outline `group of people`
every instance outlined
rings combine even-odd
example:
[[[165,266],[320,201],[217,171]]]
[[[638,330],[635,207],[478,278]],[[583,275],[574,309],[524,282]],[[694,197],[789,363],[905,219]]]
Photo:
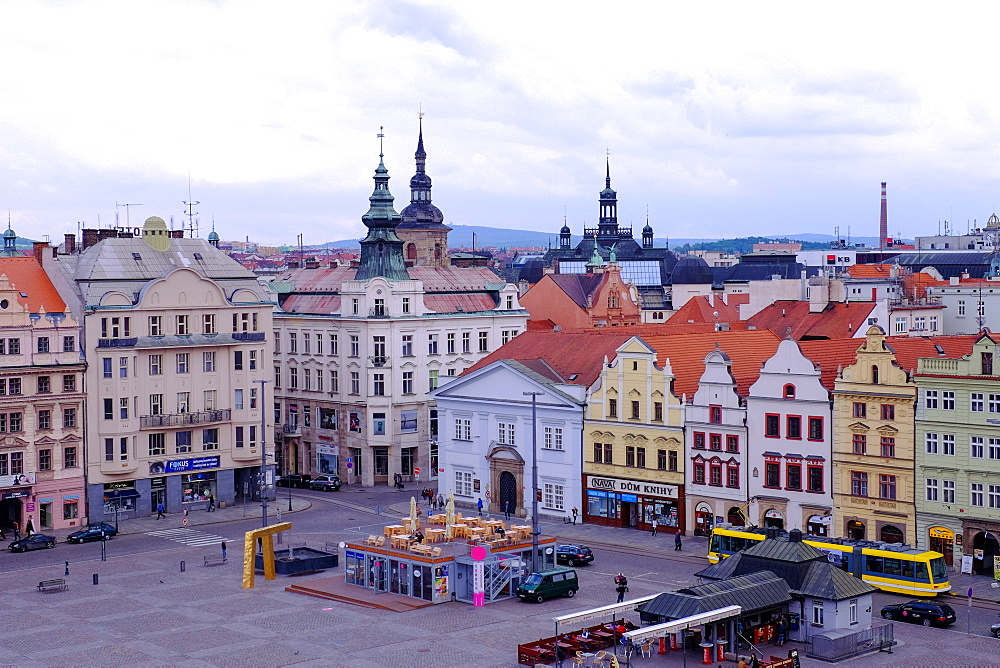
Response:
[[[22,536],[20,532],[20,525],[15,519],[9,526],[5,527],[0,526],[0,540],[7,540],[6,531],[9,528],[12,532],[15,540],[21,540]],[[25,526],[25,536],[28,537],[32,536],[35,532],[33,521],[33,518],[29,517]]]
[[[445,499],[443,494],[436,494],[433,489],[425,488],[421,492],[421,497],[432,509],[436,510],[445,508]]]

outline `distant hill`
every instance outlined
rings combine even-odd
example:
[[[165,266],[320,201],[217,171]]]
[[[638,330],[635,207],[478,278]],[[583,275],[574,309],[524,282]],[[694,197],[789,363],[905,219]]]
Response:
[[[559,240],[558,231],[544,232],[476,226],[451,225],[452,230],[449,234],[449,246],[453,248],[458,247],[476,248],[489,247],[505,248],[520,247],[539,247],[558,246]],[[802,233],[792,234],[761,235],[765,239],[785,239],[826,244],[835,240],[835,236],[822,234]],[[721,240],[706,238],[671,238],[667,239],[654,237],[654,246],[662,248],[669,240],[669,247],[676,248],[689,244],[693,247],[703,243]],[[348,239],[328,242],[312,248],[360,248],[359,239]],[[850,241],[852,245],[857,243],[877,245],[878,237],[852,237]],[[571,245],[576,246],[583,238],[574,234],[571,238]]]

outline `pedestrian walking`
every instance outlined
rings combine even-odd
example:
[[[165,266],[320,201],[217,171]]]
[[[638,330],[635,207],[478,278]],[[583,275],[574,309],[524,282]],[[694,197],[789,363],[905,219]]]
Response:
[[[21,540],[20,527],[19,523],[15,520],[13,523],[13,531],[15,540]]]
[[[157,513],[157,517],[156,518],[157,520],[165,517],[164,511],[165,509],[163,504],[162,502],[157,505],[156,509]]]
[[[29,517],[26,524],[25,530],[28,537],[31,537],[35,532],[33,522],[33,518]]]
[[[655,517],[652,520],[652,529],[651,536],[656,536],[657,533],[658,521]]]
[[[616,588],[617,594],[618,594],[617,601],[619,603],[623,602],[625,594],[630,590],[627,585],[624,581],[620,582]]]
[[[213,495],[209,494],[208,499],[208,509],[207,507],[208,512],[213,512],[215,509],[215,499]]]
[[[510,502],[505,500],[504,505],[504,515],[506,520],[511,520]]]
[[[578,512],[578,508],[574,507],[571,509],[572,517],[572,523],[575,525],[577,521],[579,510]]]
[[[678,529],[678,531],[675,535],[675,551],[682,551],[682,540],[681,533]]]
[[[477,499],[477,506],[478,514],[481,518],[482,515],[483,507],[484,506],[482,498]]]
[[[0,540],[4,540],[3,541],[7,540],[5,531],[5,527],[1,526],[0,527]]]
[[[227,545],[226,540],[223,539],[221,542],[221,546],[222,556],[224,563],[227,559]]]
[[[440,509],[445,509],[446,503],[443,494],[439,493],[438,496],[438,504]]]

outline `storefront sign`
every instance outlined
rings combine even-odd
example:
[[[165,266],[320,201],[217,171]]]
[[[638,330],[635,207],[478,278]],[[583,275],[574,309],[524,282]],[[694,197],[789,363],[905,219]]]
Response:
[[[7,500],[5,499],[25,498],[29,497],[31,493],[30,490],[24,489],[22,490],[17,490],[7,491],[0,494],[0,499]]]
[[[134,489],[134,481],[121,481],[119,482],[105,483],[103,487],[105,491],[113,490]]]
[[[151,488],[155,489],[162,488],[166,486],[166,477],[155,477],[150,479],[151,484]]]
[[[624,502],[628,502],[637,503],[639,499],[638,499],[637,495],[633,494],[622,494],[620,499]]]
[[[30,503],[26,503],[26,511],[30,513],[36,511],[36,504],[34,503],[28,502]]]
[[[953,540],[955,536],[954,532],[944,527],[933,527],[928,530],[929,538],[937,538],[949,540]]]
[[[216,468],[220,466],[220,456],[210,456],[190,459],[172,460],[164,462],[154,462],[150,464],[150,473],[177,473],[186,471]]]
[[[27,486],[35,484],[35,473],[21,473],[23,474],[11,475],[4,475],[0,476],[0,487],[13,487],[23,485]],[[13,499],[17,497],[9,497]]]
[[[769,509],[769,510],[765,512],[765,517],[775,519],[783,519],[782,514],[777,510],[773,509]]]
[[[596,476],[588,476],[586,484],[589,488],[611,492],[624,492],[670,498],[678,498],[678,486],[614,478],[608,478]]]
[[[316,469],[322,474],[335,474],[339,473],[338,466],[339,446],[319,443],[316,443]],[[348,462],[348,468],[352,468],[352,464]]]

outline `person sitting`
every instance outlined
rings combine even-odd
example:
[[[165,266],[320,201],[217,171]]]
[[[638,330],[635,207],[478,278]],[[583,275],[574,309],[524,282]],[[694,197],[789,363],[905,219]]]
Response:
[[[494,527],[494,534],[501,536],[499,537],[504,537],[505,535],[505,530],[502,526],[498,525]]]
[[[422,544],[423,540],[424,540],[424,536],[420,530],[418,529],[414,536],[415,539],[418,544]]]

